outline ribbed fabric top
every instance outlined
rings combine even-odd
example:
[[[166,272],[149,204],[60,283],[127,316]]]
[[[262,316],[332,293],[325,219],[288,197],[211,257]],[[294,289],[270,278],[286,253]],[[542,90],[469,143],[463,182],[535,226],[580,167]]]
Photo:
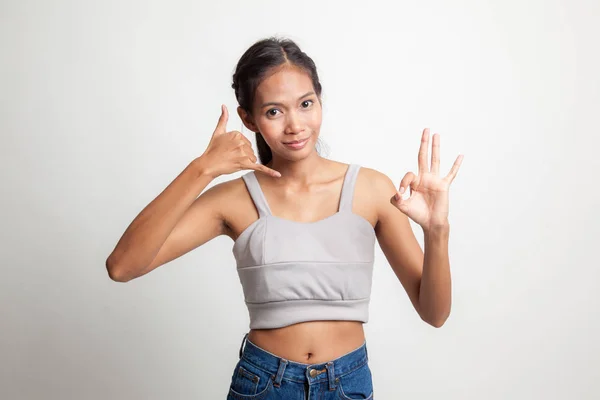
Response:
[[[265,329],[282,327],[301,322],[316,320],[353,320],[367,322],[373,271],[375,232],[370,222],[361,216],[352,212],[352,204],[356,179],[360,166],[350,163],[345,176],[338,211],[329,217],[313,222],[299,222],[273,216],[253,170],[242,176],[260,217],[244,230],[236,240],[232,249],[250,318],[250,329]]]

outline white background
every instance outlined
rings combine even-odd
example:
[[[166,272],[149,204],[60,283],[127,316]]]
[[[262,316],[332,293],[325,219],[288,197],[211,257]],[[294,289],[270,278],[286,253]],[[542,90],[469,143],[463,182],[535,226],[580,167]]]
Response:
[[[130,221],[205,149],[224,103],[230,110],[229,130],[241,129],[230,79],[240,55],[256,40],[274,35],[292,38],[316,62],[323,87],[324,111],[321,135],[331,159],[378,169],[398,183],[407,171],[417,171],[417,152],[423,127],[441,134],[442,173],[446,174],[458,154],[466,156],[450,192],[450,252],[453,281],[453,313],[440,330],[421,322],[377,245],[370,319],[365,326],[377,399],[596,399],[600,397],[600,298],[598,153],[600,3],[596,1],[517,1],[391,2],[169,1],[5,1],[0,2],[0,100],[1,164],[0,399],[225,399],[248,318],[228,237],[220,237],[132,282],[118,283],[109,279],[104,262]],[[422,245],[422,230],[412,225]]]

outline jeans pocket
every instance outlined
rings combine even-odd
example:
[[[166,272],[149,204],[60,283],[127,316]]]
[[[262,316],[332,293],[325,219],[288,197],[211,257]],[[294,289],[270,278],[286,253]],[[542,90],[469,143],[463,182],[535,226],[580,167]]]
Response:
[[[228,399],[245,400],[256,400],[265,398],[265,397],[273,387],[273,382],[270,375],[243,359],[241,359],[238,363],[232,377]]]
[[[362,364],[362,366],[347,374],[339,377],[338,388],[338,394],[340,399],[347,400],[358,400],[373,399],[373,390],[372,375],[368,363]]]

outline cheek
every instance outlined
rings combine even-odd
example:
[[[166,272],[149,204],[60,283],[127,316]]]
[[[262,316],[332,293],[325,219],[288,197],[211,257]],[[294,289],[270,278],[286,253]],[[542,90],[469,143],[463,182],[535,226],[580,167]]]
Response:
[[[313,121],[317,121],[320,122],[322,117],[322,108],[319,106],[315,106],[312,111],[313,112],[309,113],[310,117]]]
[[[259,126],[260,131],[263,135],[267,141],[276,136],[280,132],[284,129],[285,125],[281,122],[282,119],[278,120],[263,120]]]
[[[319,110],[313,113],[312,112],[307,120],[307,124],[313,129],[318,130],[320,126],[322,121],[322,118],[321,111]]]
[[[263,137],[269,146],[273,148],[273,144],[277,142],[279,135],[280,137],[279,133],[285,128],[276,121],[264,121],[259,125],[259,129]]]

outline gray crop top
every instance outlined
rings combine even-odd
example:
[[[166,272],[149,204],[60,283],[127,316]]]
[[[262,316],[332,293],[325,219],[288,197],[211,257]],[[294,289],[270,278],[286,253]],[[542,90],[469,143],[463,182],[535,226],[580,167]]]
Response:
[[[253,201],[259,213],[259,218],[246,228],[235,241],[232,249],[237,265],[237,270],[249,313],[251,329],[265,329],[282,327],[301,322],[316,320],[343,320],[368,321],[374,256],[375,232],[370,222],[352,211],[352,203],[356,179],[360,165],[350,164],[345,175],[338,212],[328,217],[314,222],[297,222],[272,215],[264,195],[253,171],[242,176]]]

